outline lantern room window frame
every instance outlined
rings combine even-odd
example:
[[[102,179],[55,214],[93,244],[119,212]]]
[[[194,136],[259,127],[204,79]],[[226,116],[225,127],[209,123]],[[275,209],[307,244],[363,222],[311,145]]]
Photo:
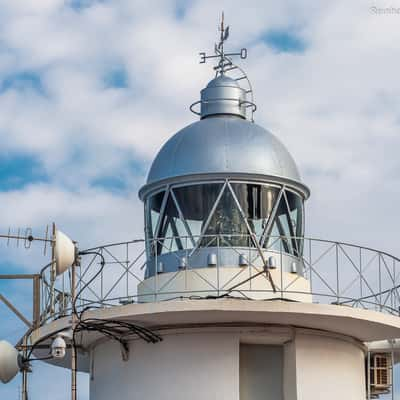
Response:
[[[148,196],[145,202],[145,233],[147,250],[149,258],[189,248],[192,255],[199,247],[212,247],[213,239],[217,236],[226,236],[231,238],[232,247],[252,247],[259,246],[265,249],[273,249],[276,242],[286,253],[301,259],[303,251],[304,223],[305,219],[304,206],[304,197],[294,190],[284,184],[245,180],[241,179],[214,179],[200,181],[169,184],[159,188]],[[262,223],[262,231],[255,232],[255,219],[248,218],[248,210],[244,209],[243,200],[241,203],[234,188],[239,185],[245,185],[242,189],[256,188],[258,192],[271,193],[275,192],[276,196],[270,210],[261,209],[264,205],[258,204],[259,209],[254,211],[253,218],[256,213],[263,216],[267,211],[268,215]],[[194,227],[194,220],[189,219],[185,212],[193,199],[199,200],[197,205],[206,208],[202,203],[209,203],[207,211],[201,218],[196,220],[198,226]],[[231,201],[230,207],[231,212],[216,218],[216,212],[222,204],[224,196]],[[191,199],[194,193],[186,193],[186,199],[180,202],[177,190],[191,187],[198,192],[196,197]],[[207,189],[214,185],[212,198],[207,199]],[[232,231],[234,224],[232,219],[237,219],[236,228],[241,227],[236,231]],[[224,231],[224,216],[230,229]],[[196,210],[200,215],[203,210]],[[257,244],[251,242],[257,239]],[[166,210],[171,210],[169,215]],[[218,186],[217,192],[214,190]]]

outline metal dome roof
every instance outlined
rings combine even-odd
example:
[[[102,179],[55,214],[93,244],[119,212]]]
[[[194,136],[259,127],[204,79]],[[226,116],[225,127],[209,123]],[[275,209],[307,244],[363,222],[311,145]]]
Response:
[[[240,87],[240,86],[237,81],[226,75],[219,75],[219,76],[213,79],[208,83],[207,88],[225,86],[232,87],[236,87],[236,88]]]
[[[294,160],[283,144],[272,134],[258,125],[236,117],[220,116],[200,120],[184,128],[178,132],[166,142],[157,155],[152,164],[147,180],[147,184],[153,183],[170,178],[196,174],[228,173],[239,173],[263,175],[285,178],[291,181],[301,182],[300,176]]]

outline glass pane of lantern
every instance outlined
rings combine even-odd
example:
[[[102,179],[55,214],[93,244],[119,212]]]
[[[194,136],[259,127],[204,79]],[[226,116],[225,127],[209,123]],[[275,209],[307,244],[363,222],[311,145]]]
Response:
[[[205,236],[214,237],[218,236],[220,239],[220,246],[232,246],[249,247],[249,233],[247,229],[246,224],[236,203],[228,186],[226,187],[212,216],[204,234]],[[202,246],[204,246],[206,242],[206,238],[202,240]]]
[[[293,255],[292,236],[291,229],[289,223],[289,212],[286,203],[285,197],[282,196],[278,205],[271,231],[268,236],[266,243],[267,243],[266,247],[271,250],[285,252]]]
[[[231,186],[236,196],[252,230],[256,235],[258,240],[260,239],[265,228],[278,196],[280,190],[279,188],[255,184],[241,183],[232,183]]]
[[[165,190],[156,194],[149,198],[146,210],[147,210],[147,219],[146,223],[147,227],[147,232],[146,232],[148,239],[153,239],[157,225],[159,219],[162,202],[165,194]]]
[[[159,239],[159,250],[158,254],[162,254],[167,253],[171,251],[181,250],[184,248],[183,243],[185,243],[188,234],[185,228],[183,221],[180,219],[178,211],[171,195],[169,195],[164,212],[162,218],[161,225],[158,237]]]
[[[286,191],[286,193],[289,209],[289,213],[290,219],[293,229],[294,234],[297,238],[297,247],[300,254],[302,254],[303,242],[302,238],[304,234],[303,229],[303,203],[301,197],[290,191]]]
[[[212,183],[208,184],[191,185],[172,189],[173,190],[180,208],[193,236],[196,242],[199,238],[203,227],[214,205],[223,186],[223,183]]]
[[[280,234],[276,221],[274,221],[271,231],[265,243],[264,247],[268,250],[280,252],[282,247],[282,251],[283,249],[281,243]]]

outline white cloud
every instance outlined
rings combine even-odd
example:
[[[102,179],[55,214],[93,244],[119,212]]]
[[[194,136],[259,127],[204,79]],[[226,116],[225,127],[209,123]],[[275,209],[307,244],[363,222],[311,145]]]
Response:
[[[183,3],[186,8],[183,18],[176,18],[176,1],[138,1],[126,0],[95,2],[78,10],[61,0],[11,1],[0,1],[0,77],[9,77],[25,71],[39,77],[43,92],[17,87],[0,92],[0,153],[26,152],[34,155],[42,162],[50,182],[33,184],[15,191],[0,193],[0,226],[32,226],[40,233],[46,224],[55,219],[63,230],[86,246],[106,241],[122,240],[142,236],[142,206],[136,195],[137,188],[144,183],[145,172],[160,145],[177,130],[194,120],[187,109],[188,105],[198,99],[200,90],[211,76],[211,66],[198,65],[197,52],[211,50],[217,34],[216,24],[222,9],[231,28],[231,48],[249,47],[249,58],[243,64],[253,83],[258,109],[256,121],[274,132],[288,147],[300,165],[305,183],[311,187],[312,194],[307,210],[309,235],[357,242],[397,253],[400,160],[397,153],[400,145],[398,99],[400,92],[399,15],[375,15],[369,7],[387,5],[383,0],[369,4],[363,1],[335,1],[328,3],[288,1],[281,2],[249,1],[195,1]],[[304,41],[306,50],[298,53],[277,53],[260,40],[267,30],[287,30]],[[121,193],[103,190],[91,185],[96,179],[115,175],[127,182],[127,190]],[[104,77],[114,68],[122,68],[127,78],[128,88],[106,88]],[[36,266],[31,259],[43,261],[38,254],[29,260],[24,253],[2,247],[1,254],[4,260],[14,259],[32,271]]]

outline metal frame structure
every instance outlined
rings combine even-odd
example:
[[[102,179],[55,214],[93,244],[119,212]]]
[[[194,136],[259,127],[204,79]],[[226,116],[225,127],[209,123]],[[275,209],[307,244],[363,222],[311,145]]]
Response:
[[[293,247],[296,255],[301,256],[302,249],[296,236],[302,237],[305,218],[304,213],[304,199],[301,193],[284,184],[260,182],[241,179],[229,179],[220,179],[204,180],[195,182],[168,184],[162,187],[158,187],[155,191],[148,195],[145,204],[145,232],[153,239],[158,239],[157,244],[171,237],[160,238],[159,235],[168,199],[172,200],[186,231],[184,237],[188,235],[190,243],[194,244],[191,253],[195,252],[206,237],[206,232],[225,191],[229,191],[229,196],[231,196],[242,220],[241,221],[246,227],[247,233],[252,240],[248,242],[251,247],[262,248],[266,247],[266,242],[270,237],[275,222],[280,223],[277,219],[277,212],[282,199],[289,215],[290,215],[290,208],[288,198],[288,193],[291,193],[298,197],[301,202],[301,220],[296,223],[301,225],[301,232],[296,232],[296,227],[292,221],[287,225],[290,231],[290,235],[284,235],[282,226],[279,233],[282,238],[289,238],[284,240],[283,247]],[[196,241],[189,225],[181,210],[181,206],[174,191],[176,189],[198,185],[208,185],[210,184],[220,184],[221,188],[218,193],[199,234]],[[274,202],[271,212],[266,219],[262,234],[255,241],[256,232],[252,229],[249,221],[232,186],[236,184],[255,185],[267,188],[272,188],[280,190]],[[164,193],[158,219],[155,225],[155,229],[151,236],[149,233],[152,229],[151,225],[151,212],[149,204],[149,199],[163,192]],[[151,259],[152,253],[150,249],[154,248],[147,237],[148,258]],[[177,239],[182,237],[181,235],[174,235]],[[173,249],[167,249],[163,246],[168,253]]]
[[[304,266],[304,274],[310,283],[310,291],[303,294],[312,295],[312,302],[370,309],[399,316],[400,298],[400,259],[380,251],[350,244],[309,238],[295,238],[303,242],[304,253],[302,259]],[[77,308],[96,307],[104,308],[142,301],[137,291],[137,285],[141,283],[147,285],[144,270],[146,263],[146,255],[143,239],[126,242],[109,244],[90,249],[101,254],[105,260],[105,266],[101,270],[99,257],[94,254],[87,262],[76,269]],[[157,278],[153,287],[148,288],[156,300],[168,294],[169,299],[190,297],[192,299],[210,297],[210,293],[245,299],[250,298],[252,289],[241,290],[240,286],[230,291],[231,281],[207,280],[200,269],[192,269],[190,265],[191,257],[188,250],[187,265],[174,273],[168,281],[161,286],[157,286]],[[53,286],[49,284],[50,270],[46,269],[42,272],[41,298],[42,296],[41,324],[71,314],[71,274],[59,276]],[[208,285],[207,290],[193,294],[193,290],[188,287],[186,296],[185,291],[177,293],[171,290],[172,283],[183,274],[195,274]],[[263,272],[257,263],[259,255],[249,259],[247,268],[237,266],[238,270],[236,277],[242,276],[244,280],[253,274]],[[282,278],[276,282],[277,290],[273,298],[283,300],[291,293],[302,294],[292,288],[292,283],[284,286]],[[228,240],[221,235],[211,238],[219,249]],[[272,288],[257,293],[264,295],[266,299],[271,300]],[[284,255],[283,250],[279,251],[274,250],[277,259]],[[220,268],[217,260],[214,273],[219,274]],[[276,237],[275,240],[280,243],[287,238]],[[234,251],[239,253],[235,247],[229,247]]]

